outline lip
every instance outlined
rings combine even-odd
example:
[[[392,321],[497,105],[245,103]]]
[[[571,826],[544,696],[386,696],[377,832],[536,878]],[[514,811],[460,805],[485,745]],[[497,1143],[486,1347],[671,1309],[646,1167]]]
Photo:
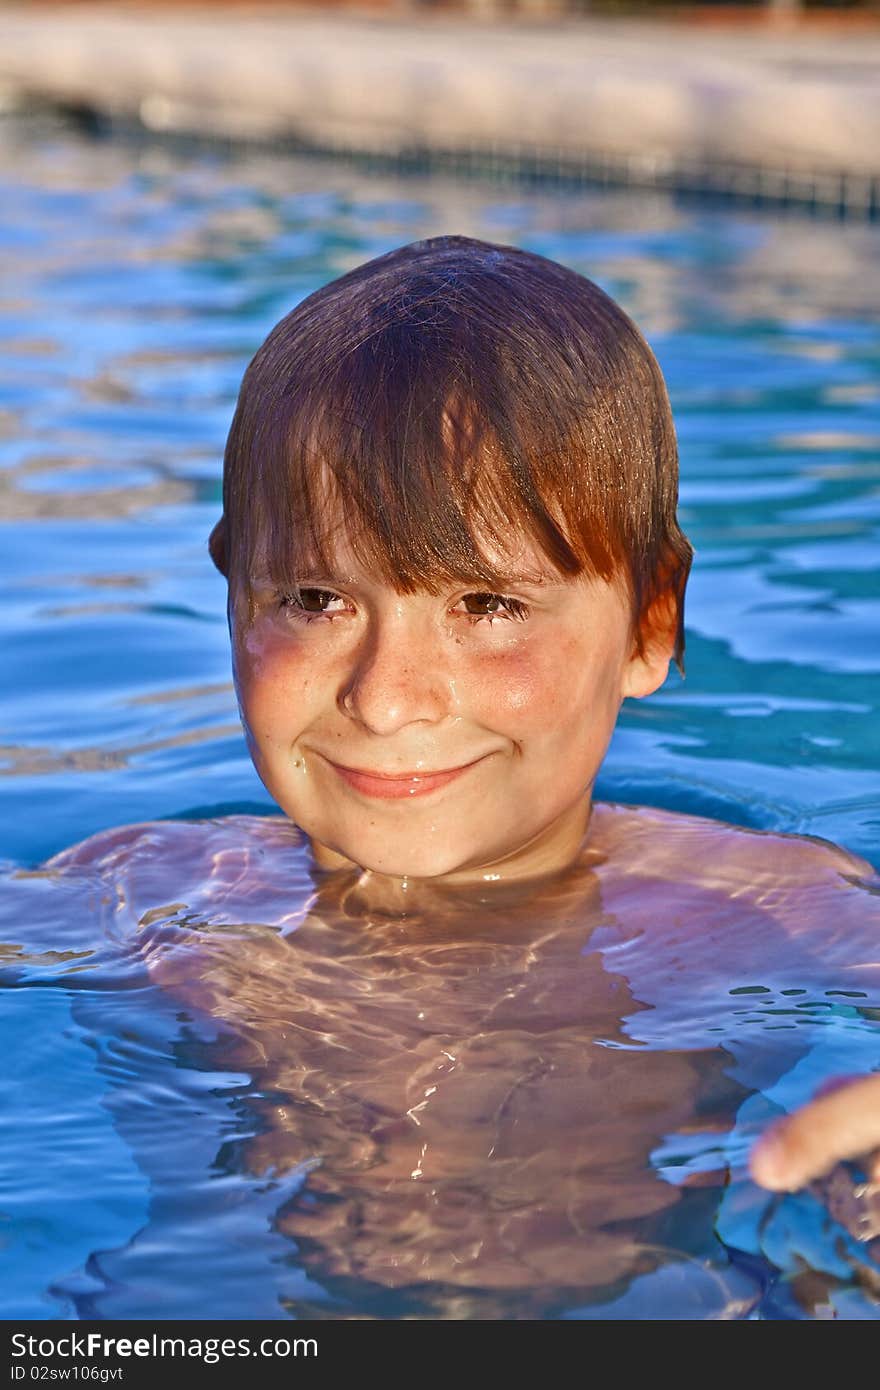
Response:
[[[369,796],[383,799],[408,798],[426,795],[448,785],[484,759],[480,757],[467,764],[451,769],[428,773],[419,771],[402,774],[384,774],[349,768],[327,760],[344,781],[355,790]]]

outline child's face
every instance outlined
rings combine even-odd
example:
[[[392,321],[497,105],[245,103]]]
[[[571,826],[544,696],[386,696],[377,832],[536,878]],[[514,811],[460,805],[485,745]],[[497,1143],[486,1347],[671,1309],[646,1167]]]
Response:
[[[452,584],[440,594],[401,595],[360,569],[344,541],[337,546],[333,574],[303,574],[297,596],[285,599],[255,574],[256,614],[250,626],[231,619],[235,684],[251,755],[262,781],[284,812],[308,835],[319,864],[330,868],[353,864],[387,876],[443,877],[454,883],[529,876],[557,870],[573,860],[587,827],[592,785],[605,753],[624,695],[646,695],[663,683],[673,642],[652,645],[644,660],[635,655],[628,600],[621,585],[558,576],[524,538],[504,558],[503,573],[534,576],[544,569],[545,583],[511,583],[503,593],[516,617],[479,582]],[[432,780],[431,774],[452,770],[456,775]],[[486,557],[498,562],[498,552],[486,546]]]

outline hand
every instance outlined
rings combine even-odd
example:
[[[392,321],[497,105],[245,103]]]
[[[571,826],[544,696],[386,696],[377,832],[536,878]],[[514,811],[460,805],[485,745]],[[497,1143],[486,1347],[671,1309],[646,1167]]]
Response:
[[[793,1191],[824,1174],[842,1160],[869,1155],[864,1164],[869,1182],[880,1182],[880,1074],[856,1079],[844,1077],[822,1086],[814,1099],[792,1114],[774,1123],[759,1139],[750,1154],[749,1167],[754,1182],[775,1191]]]

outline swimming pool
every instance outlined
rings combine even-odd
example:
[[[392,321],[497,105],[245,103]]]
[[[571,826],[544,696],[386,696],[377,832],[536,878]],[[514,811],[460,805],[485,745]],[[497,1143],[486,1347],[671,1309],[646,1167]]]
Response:
[[[748,827],[823,835],[880,866],[880,591],[880,351],[877,231],[872,226],[678,202],[662,194],[544,189],[395,177],[323,161],[89,140],[49,119],[7,121],[0,161],[2,247],[0,461],[3,470],[2,619],[4,625],[3,858],[27,870],[93,832],[124,823],[272,812],[245,750],[229,676],[224,589],[204,546],[219,509],[221,453],[242,370],[266,331],[297,299],[328,278],[406,240],[451,231],[526,245],[597,278],[632,313],[654,346],[670,386],[682,450],[681,519],[698,552],[687,599],[687,677],[624,709],[596,796],[725,819]],[[456,1291],[441,1278],[427,1291],[314,1263],[309,1250],[334,1246],[329,1227],[279,1221],[309,1177],[309,1158],[250,1171],[242,1147],[261,1132],[255,1069],[156,999],[130,962],[95,960],[96,902],[84,900],[74,925],[55,917],[47,880],[21,878],[3,901],[2,939],[35,955],[23,972],[12,956],[2,1018],[10,1106],[2,1176],[8,1262],[2,1317],[325,1316],[877,1316],[877,1302],[851,1275],[811,1197],[760,1206],[746,1183],[694,1189],[650,1233],[669,1258],[586,1293]],[[788,1105],[830,1071],[871,1067],[879,1052],[873,999],[813,979],[785,998],[744,970],[729,1005],[752,1027],[809,1033],[808,1061],[741,1108],[740,1150],[759,1106]],[[671,1140],[651,1152],[654,1169],[700,1171],[702,1147]],[[818,1269],[822,1290],[794,1297],[791,1273]],[[296,893],[310,890],[300,851],[287,845]]]

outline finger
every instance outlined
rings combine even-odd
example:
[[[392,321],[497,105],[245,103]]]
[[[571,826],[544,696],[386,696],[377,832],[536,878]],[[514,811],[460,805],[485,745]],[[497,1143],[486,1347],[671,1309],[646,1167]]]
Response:
[[[872,1075],[826,1093],[769,1128],[753,1148],[749,1161],[751,1177],[761,1185],[775,1191],[795,1190],[827,1171],[838,1161],[862,1154],[880,1145],[880,1076]]]

